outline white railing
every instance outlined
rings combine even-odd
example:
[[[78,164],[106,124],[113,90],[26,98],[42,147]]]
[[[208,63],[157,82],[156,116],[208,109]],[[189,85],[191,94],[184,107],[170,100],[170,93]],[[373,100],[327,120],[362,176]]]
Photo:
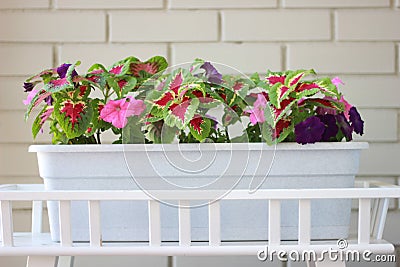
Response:
[[[382,239],[388,204],[390,198],[400,198],[400,187],[380,184],[362,183],[363,188],[323,189],[282,189],[260,190],[251,194],[245,190],[234,190],[224,197],[223,201],[236,200],[269,200],[268,241],[260,242],[221,242],[220,215],[220,206],[219,201],[210,201],[208,206],[209,218],[209,242],[191,242],[191,233],[190,209],[186,208],[190,201],[213,199],[219,192],[211,191],[157,191],[158,199],[179,201],[179,243],[166,243],[161,240],[160,204],[142,191],[45,191],[42,185],[6,185],[0,186],[1,227],[0,256],[11,255],[39,256],[116,255],[163,255],[167,256],[188,255],[255,255],[267,245],[271,249],[290,251],[296,250],[300,252],[311,249],[317,253],[322,251],[328,247],[336,246],[336,241],[331,240],[321,241],[311,240],[311,199],[356,199],[358,203],[358,230],[357,237],[349,238],[347,249],[361,251],[367,249],[375,253],[389,253],[393,252],[393,246]],[[149,212],[149,242],[142,243],[134,242],[102,242],[101,235],[100,202],[105,200],[144,200],[148,202]],[[86,243],[73,243],[71,236],[71,201],[82,200],[88,201],[90,242]],[[297,241],[282,241],[280,231],[280,205],[282,200],[298,200],[299,210],[298,224],[299,228]],[[60,235],[60,242],[52,242],[49,233],[42,233],[42,201],[59,201]],[[13,232],[12,202],[32,201],[32,230],[28,233]],[[43,262],[37,265],[31,262],[30,266],[45,266]]]

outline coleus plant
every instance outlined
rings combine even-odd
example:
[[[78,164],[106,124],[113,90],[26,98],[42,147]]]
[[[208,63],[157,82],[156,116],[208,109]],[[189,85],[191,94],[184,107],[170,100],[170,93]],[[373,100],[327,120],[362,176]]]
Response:
[[[26,116],[31,115],[33,108],[42,107],[32,125],[32,133],[35,138],[47,121],[55,144],[101,143],[100,135],[106,131],[112,131],[116,136],[115,143],[225,142],[266,142],[270,144],[289,141],[295,141],[302,144],[333,141],[352,140],[353,132],[362,135],[364,123],[356,108],[348,103],[337,89],[343,82],[338,78],[318,78],[313,70],[300,70],[280,72],[269,72],[263,77],[256,73],[249,78],[243,76],[223,75],[209,62],[198,59],[186,68],[167,69],[168,63],[163,57],[157,56],[143,62],[135,57],[129,57],[117,62],[108,68],[96,63],[85,74],[78,74],[75,68],[80,63],[70,64],[65,63],[56,68],[46,70],[28,79],[23,85],[28,96],[24,103],[28,106]],[[243,127],[234,137],[230,129],[239,124]]]

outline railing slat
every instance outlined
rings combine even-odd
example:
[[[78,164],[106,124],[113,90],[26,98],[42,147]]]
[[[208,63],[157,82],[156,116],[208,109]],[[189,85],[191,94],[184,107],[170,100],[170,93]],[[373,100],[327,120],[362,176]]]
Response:
[[[303,245],[306,244],[310,244],[311,226],[311,201],[307,199],[300,199],[299,202],[299,216],[298,243]]]
[[[59,214],[60,234],[60,240],[61,246],[72,246],[71,227],[71,202],[67,200],[62,200],[64,201],[59,201]]]
[[[191,229],[190,208],[190,202],[186,200],[181,200],[178,202],[179,208],[179,245],[182,246],[190,246],[191,244]]]
[[[32,204],[32,225],[31,230],[33,234],[37,234],[42,233],[42,229],[43,211],[43,201],[33,201]]]
[[[212,246],[218,246],[221,244],[220,227],[221,229],[220,222],[220,201],[209,202],[209,245]]]
[[[269,208],[268,229],[268,235],[269,245],[279,245],[280,243],[280,220],[281,222],[280,213],[281,213],[280,208],[280,200],[269,200]]]
[[[361,244],[369,244],[370,240],[370,225],[371,205],[371,199],[364,198],[360,198],[359,201],[359,206],[358,227],[358,243]]]
[[[12,247],[13,245],[13,233],[12,212],[12,206],[10,201],[9,201],[3,200],[5,201],[0,201],[1,222],[2,227],[1,231],[1,235],[3,244],[3,246],[8,247]]]
[[[150,246],[160,246],[161,244],[161,226],[160,221],[161,223],[160,212],[160,203],[154,200],[149,200],[148,202],[149,218],[149,242]]]
[[[102,246],[101,245],[101,220],[100,205],[100,201],[88,201],[89,216],[89,220],[90,240],[90,245],[96,247]]]
[[[372,231],[372,236],[377,239],[382,239],[383,234],[384,226],[386,219],[389,203],[389,199],[385,198],[383,199],[377,199],[376,201],[378,205],[377,206],[377,213],[373,214],[371,219],[373,219],[373,225],[371,225]]]

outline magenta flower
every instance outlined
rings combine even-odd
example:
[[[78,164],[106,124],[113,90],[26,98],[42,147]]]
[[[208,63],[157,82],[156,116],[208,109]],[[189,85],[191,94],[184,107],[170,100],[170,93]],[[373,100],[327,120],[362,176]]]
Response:
[[[349,113],[350,111],[350,110],[353,106],[346,101],[342,95],[339,101],[340,103],[344,104],[345,109],[344,111],[344,115],[348,121],[350,117]]]
[[[344,85],[343,81],[338,77],[336,77],[332,79],[331,81],[337,88],[340,84],[343,85]]]
[[[29,93],[26,100],[23,100],[23,104],[25,105],[29,105],[32,101],[34,97],[35,97],[38,92],[38,90],[32,89]]]
[[[265,122],[265,118],[264,111],[266,107],[267,103],[266,99],[263,94],[259,94],[257,95],[257,99],[254,103],[254,108],[251,110],[247,110],[246,112],[250,114],[250,122],[254,125],[255,125],[259,122],[261,123]]]
[[[103,108],[100,113],[100,118],[107,122],[109,122],[113,125],[118,128],[124,128],[128,122],[127,118],[133,115],[139,116],[145,109],[146,107],[142,100],[137,100],[132,97],[128,97],[123,99],[117,100],[110,100]]]

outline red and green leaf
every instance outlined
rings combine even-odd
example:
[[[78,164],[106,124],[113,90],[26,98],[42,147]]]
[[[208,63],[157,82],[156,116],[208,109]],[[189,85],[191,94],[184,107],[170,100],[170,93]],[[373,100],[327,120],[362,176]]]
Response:
[[[183,129],[187,126],[189,122],[194,116],[199,105],[199,100],[196,98],[192,99],[189,99],[178,104],[175,103],[169,106],[169,108],[164,111],[167,115],[166,114],[165,122],[168,126],[173,127],[175,126],[179,128],[179,129]]]
[[[71,99],[66,99],[62,101],[59,101],[55,104],[54,111],[55,116],[60,126],[64,131],[67,137],[70,139],[80,136],[86,132],[92,120],[93,114],[92,106],[87,102],[81,100],[75,101]]]
[[[189,128],[191,133],[196,139],[197,140],[201,142],[209,136],[211,128],[211,123],[210,119],[202,117],[199,115],[195,115],[193,119],[189,121]]]

